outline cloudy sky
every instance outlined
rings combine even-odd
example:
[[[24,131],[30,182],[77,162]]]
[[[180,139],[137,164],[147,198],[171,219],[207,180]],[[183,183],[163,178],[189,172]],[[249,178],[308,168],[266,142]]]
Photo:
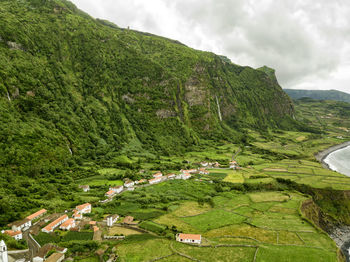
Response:
[[[320,0],[316,1],[306,0],[139,0],[71,0],[78,7],[94,17],[106,19],[120,26],[148,32],[178,40],[191,47],[202,50],[210,51],[229,57],[234,63],[256,67],[265,65],[275,68],[280,84],[285,88],[322,89],[336,89],[350,93],[350,7],[349,0]]]

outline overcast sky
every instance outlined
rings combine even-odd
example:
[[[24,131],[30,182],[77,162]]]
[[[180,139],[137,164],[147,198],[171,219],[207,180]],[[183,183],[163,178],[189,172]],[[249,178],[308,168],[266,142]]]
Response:
[[[255,68],[265,65],[275,68],[278,79],[283,88],[324,89],[336,89],[350,93],[350,4],[349,0],[200,0],[70,0],[93,17],[106,19],[113,22],[119,26],[148,32],[178,40],[191,47],[202,50],[209,51],[229,57],[234,63],[251,66]]]

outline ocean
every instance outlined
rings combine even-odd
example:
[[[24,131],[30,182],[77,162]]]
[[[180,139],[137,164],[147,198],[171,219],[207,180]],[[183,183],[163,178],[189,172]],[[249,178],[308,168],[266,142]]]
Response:
[[[331,169],[338,172],[348,176],[350,176],[350,146],[337,150],[329,154],[324,160],[325,164],[326,162],[330,168]]]

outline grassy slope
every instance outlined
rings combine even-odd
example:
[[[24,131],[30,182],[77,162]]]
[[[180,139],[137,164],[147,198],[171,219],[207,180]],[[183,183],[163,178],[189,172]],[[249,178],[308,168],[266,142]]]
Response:
[[[97,174],[94,168],[82,168],[82,163],[92,167],[97,163],[106,167],[139,168],[138,158],[157,159],[159,155],[181,155],[202,144],[207,149],[206,138],[213,141],[226,140],[238,142],[246,137],[245,133],[238,131],[243,127],[259,128],[265,130],[269,127],[281,126],[291,128],[292,103],[275,80],[263,71],[236,65],[214,54],[195,50],[169,39],[112,26],[104,21],[96,20],[78,10],[70,2],[57,0],[47,1],[38,0],[20,1],[1,1],[0,25],[0,151],[0,214],[2,223],[18,219],[23,211],[44,205],[42,199],[51,199],[54,206],[64,206],[63,201],[79,201],[73,193],[78,191],[71,181]],[[217,96],[224,121],[219,121],[216,100]]]

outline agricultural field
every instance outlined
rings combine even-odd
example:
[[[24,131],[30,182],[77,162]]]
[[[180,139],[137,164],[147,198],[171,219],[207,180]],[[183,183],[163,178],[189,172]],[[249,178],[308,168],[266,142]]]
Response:
[[[297,183],[309,185],[313,187],[320,188],[330,188],[335,189],[350,190],[350,178],[336,172],[323,168],[321,164],[315,162],[303,160],[281,160],[283,161],[272,163],[265,163],[267,164],[253,166],[255,170],[256,170],[269,176],[272,178],[279,178],[288,179],[297,182]]]
[[[298,193],[274,191],[268,192],[252,192],[247,194],[231,191],[222,193],[214,197],[212,205],[198,203],[191,201],[182,202],[169,208],[167,213],[155,219],[140,223],[140,227],[158,233],[155,229],[175,226],[176,230],[185,233],[197,233],[202,235],[202,246],[192,246],[180,243],[161,237],[152,237],[131,239],[117,244],[117,253],[120,257],[120,261],[149,261],[155,259],[161,259],[158,261],[191,261],[188,259],[196,259],[202,261],[307,261],[337,261],[337,249],[333,241],[326,235],[303,218],[299,210],[300,203],[306,200],[306,197]]]

